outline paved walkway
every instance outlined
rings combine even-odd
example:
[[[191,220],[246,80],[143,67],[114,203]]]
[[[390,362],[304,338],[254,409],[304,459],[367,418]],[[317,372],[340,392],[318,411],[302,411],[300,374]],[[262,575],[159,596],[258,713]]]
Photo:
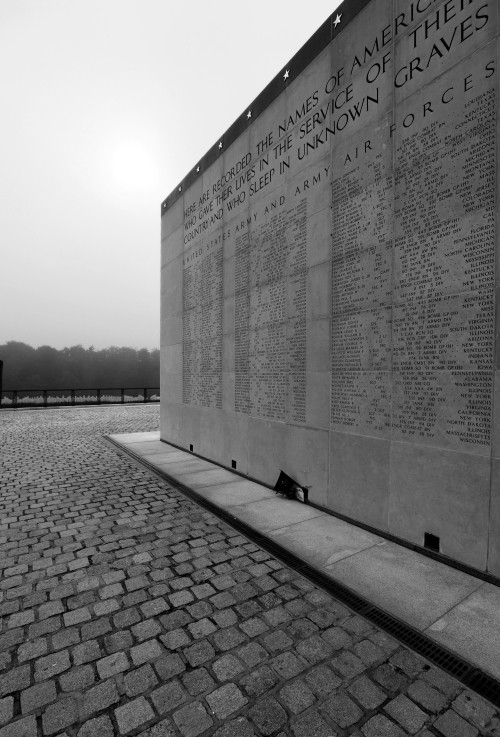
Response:
[[[0,411],[0,737],[42,737],[49,736],[108,737],[143,733],[150,737],[250,737],[260,735],[279,737],[401,737],[405,735],[457,737],[500,736],[500,713],[487,702],[356,615],[185,496],[181,492],[104,439],[104,435],[129,434],[128,440],[142,440],[131,433],[156,431],[159,420],[158,406]],[[206,469],[219,486],[221,470]]]
[[[199,495],[265,535],[327,575],[433,639],[472,664],[500,680],[500,588],[336,518],[315,508],[278,497],[269,489],[160,441],[158,432],[115,436],[115,440],[155,467],[194,490]]]

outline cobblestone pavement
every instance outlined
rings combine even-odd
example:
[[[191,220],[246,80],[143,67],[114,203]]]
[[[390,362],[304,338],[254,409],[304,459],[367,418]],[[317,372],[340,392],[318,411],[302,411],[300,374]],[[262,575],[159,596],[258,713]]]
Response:
[[[159,422],[158,406],[7,412],[0,412],[0,737],[27,737],[61,735],[84,737],[145,734],[149,737],[213,735],[220,737],[267,735],[298,737],[437,735],[448,737],[500,736],[500,718],[491,705],[363,620],[120,451],[103,438],[103,434],[156,430]]]

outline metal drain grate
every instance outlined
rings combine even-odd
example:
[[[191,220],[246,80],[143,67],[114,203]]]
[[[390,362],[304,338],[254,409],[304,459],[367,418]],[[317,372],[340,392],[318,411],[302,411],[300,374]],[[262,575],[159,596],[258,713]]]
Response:
[[[385,631],[399,641],[451,675],[468,687],[500,708],[500,682],[451,652],[422,633],[371,603],[345,586],[319,571],[274,541],[258,532],[229,513],[215,505],[130,450],[108,438],[110,442],[165,480],[192,500],[279,559],[354,611]]]
[[[392,635],[432,662],[461,681],[473,671],[473,667],[465,661],[414,628],[377,607],[371,607],[363,614],[366,618]]]
[[[485,698],[495,705],[500,707],[500,684],[497,680],[482,672],[478,669],[474,669],[470,675],[462,680],[464,684]]]

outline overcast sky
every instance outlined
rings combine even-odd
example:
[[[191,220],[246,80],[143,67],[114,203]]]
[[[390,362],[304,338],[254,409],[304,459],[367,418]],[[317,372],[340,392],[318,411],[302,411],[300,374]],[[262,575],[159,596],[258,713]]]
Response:
[[[340,3],[323,0],[254,0],[250,3],[219,0],[0,0],[0,343],[15,339],[34,345],[102,347],[116,345],[153,348],[159,346],[160,203]]]

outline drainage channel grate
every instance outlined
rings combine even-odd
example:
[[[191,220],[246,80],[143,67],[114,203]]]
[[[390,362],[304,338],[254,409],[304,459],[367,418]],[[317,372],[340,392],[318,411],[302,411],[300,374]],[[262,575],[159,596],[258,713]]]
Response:
[[[328,593],[411,649],[448,673],[496,706],[500,708],[500,682],[448,650],[414,628],[374,605],[342,584],[322,573],[277,543],[206,499],[168,474],[153,465],[127,448],[107,438],[112,443],[158,475],[183,493],[197,504],[232,526],[236,530],[323,589]]]
[[[369,620],[409,646],[414,650],[458,679],[463,680],[473,671],[473,667],[465,661],[410,626],[377,607],[371,607],[363,614]]]
[[[474,669],[470,675],[463,679],[464,684],[500,708],[500,684],[497,680],[477,669]]]

